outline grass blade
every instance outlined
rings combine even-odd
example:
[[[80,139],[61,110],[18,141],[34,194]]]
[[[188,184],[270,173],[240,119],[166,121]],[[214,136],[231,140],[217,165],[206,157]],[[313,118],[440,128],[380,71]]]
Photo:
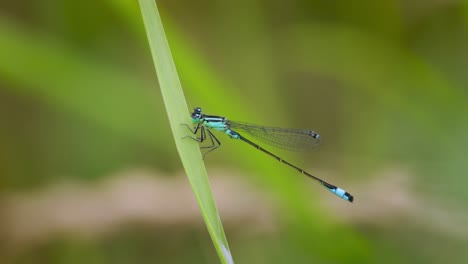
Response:
[[[187,135],[187,129],[180,124],[190,123],[188,112],[189,113],[178,75],[173,60],[156,4],[154,0],[139,0],[143,20],[146,30],[153,59],[163,98],[168,115],[171,128],[180,157],[189,179],[206,224],[214,244],[222,263],[233,263],[227,242],[220,219],[217,211],[209,184],[206,172],[198,146],[194,141],[181,139]]]

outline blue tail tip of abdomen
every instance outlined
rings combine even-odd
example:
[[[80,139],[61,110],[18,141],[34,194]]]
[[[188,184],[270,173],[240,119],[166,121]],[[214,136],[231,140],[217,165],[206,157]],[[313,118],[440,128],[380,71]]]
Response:
[[[354,197],[350,194],[344,190],[335,186],[324,182],[324,183],[321,184],[324,185],[328,190],[341,198],[350,202],[352,202],[354,201]]]
[[[341,189],[337,187],[337,188],[333,190],[334,189],[329,189],[331,192],[343,199],[348,201],[352,203],[354,199],[354,197],[350,194],[342,189]]]

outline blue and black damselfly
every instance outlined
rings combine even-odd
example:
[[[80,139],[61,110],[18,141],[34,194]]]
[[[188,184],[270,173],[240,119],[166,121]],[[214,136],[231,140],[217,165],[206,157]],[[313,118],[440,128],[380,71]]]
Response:
[[[199,131],[201,136],[192,138],[199,142],[204,142],[208,136],[211,142],[211,146],[207,146],[201,147],[209,150],[203,154],[205,155],[219,147],[221,143],[209,129],[225,132],[231,139],[239,139],[243,141],[283,163],[295,169],[301,173],[317,181],[331,192],[343,199],[353,203],[354,197],[344,190],[321,179],[288,162],[241,135],[237,131],[244,132],[270,145],[287,150],[293,150],[313,148],[320,143],[320,136],[313,131],[304,129],[292,129],[260,126],[241,122],[231,121],[221,116],[209,115],[203,114],[201,107],[196,107],[191,115],[193,124],[197,124],[192,132],[196,135]]]

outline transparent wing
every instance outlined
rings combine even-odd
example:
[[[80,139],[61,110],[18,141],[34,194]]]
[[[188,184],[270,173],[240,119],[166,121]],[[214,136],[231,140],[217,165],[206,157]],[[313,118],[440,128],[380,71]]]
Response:
[[[229,121],[229,125],[232,130],[240,133],[244,132],[259,140],[260,141],[277,148],[293,151],[302,151],[314,149],[320,144],[320,136],[312,130],[304,129],[294,129],[262,126],[241,122],[233,121]]]

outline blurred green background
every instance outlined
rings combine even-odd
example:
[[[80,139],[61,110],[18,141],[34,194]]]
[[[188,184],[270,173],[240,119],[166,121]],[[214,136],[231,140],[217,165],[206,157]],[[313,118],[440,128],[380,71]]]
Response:
[[[241,263],[468,263],[467,159],[468,135],[468,3],[464,1],[251,1],[177,1],[161,0],[158,4],[190,109],[200,105],[206,113],[226,116],[230,119],[274,126],[310,128],[320,133],[324,142],[319,150],[308,153],[290,153],[272,149],[293,163],[348,190],[355,196],[355,204],[345,203],[311,181],[247,145],[232,141],[220,133],[223,146],[205,160],[234,261]],[[33,0],[0,2],[0,263],[219,263],[177,155],[158,87],[137,0],[103,1]]]

